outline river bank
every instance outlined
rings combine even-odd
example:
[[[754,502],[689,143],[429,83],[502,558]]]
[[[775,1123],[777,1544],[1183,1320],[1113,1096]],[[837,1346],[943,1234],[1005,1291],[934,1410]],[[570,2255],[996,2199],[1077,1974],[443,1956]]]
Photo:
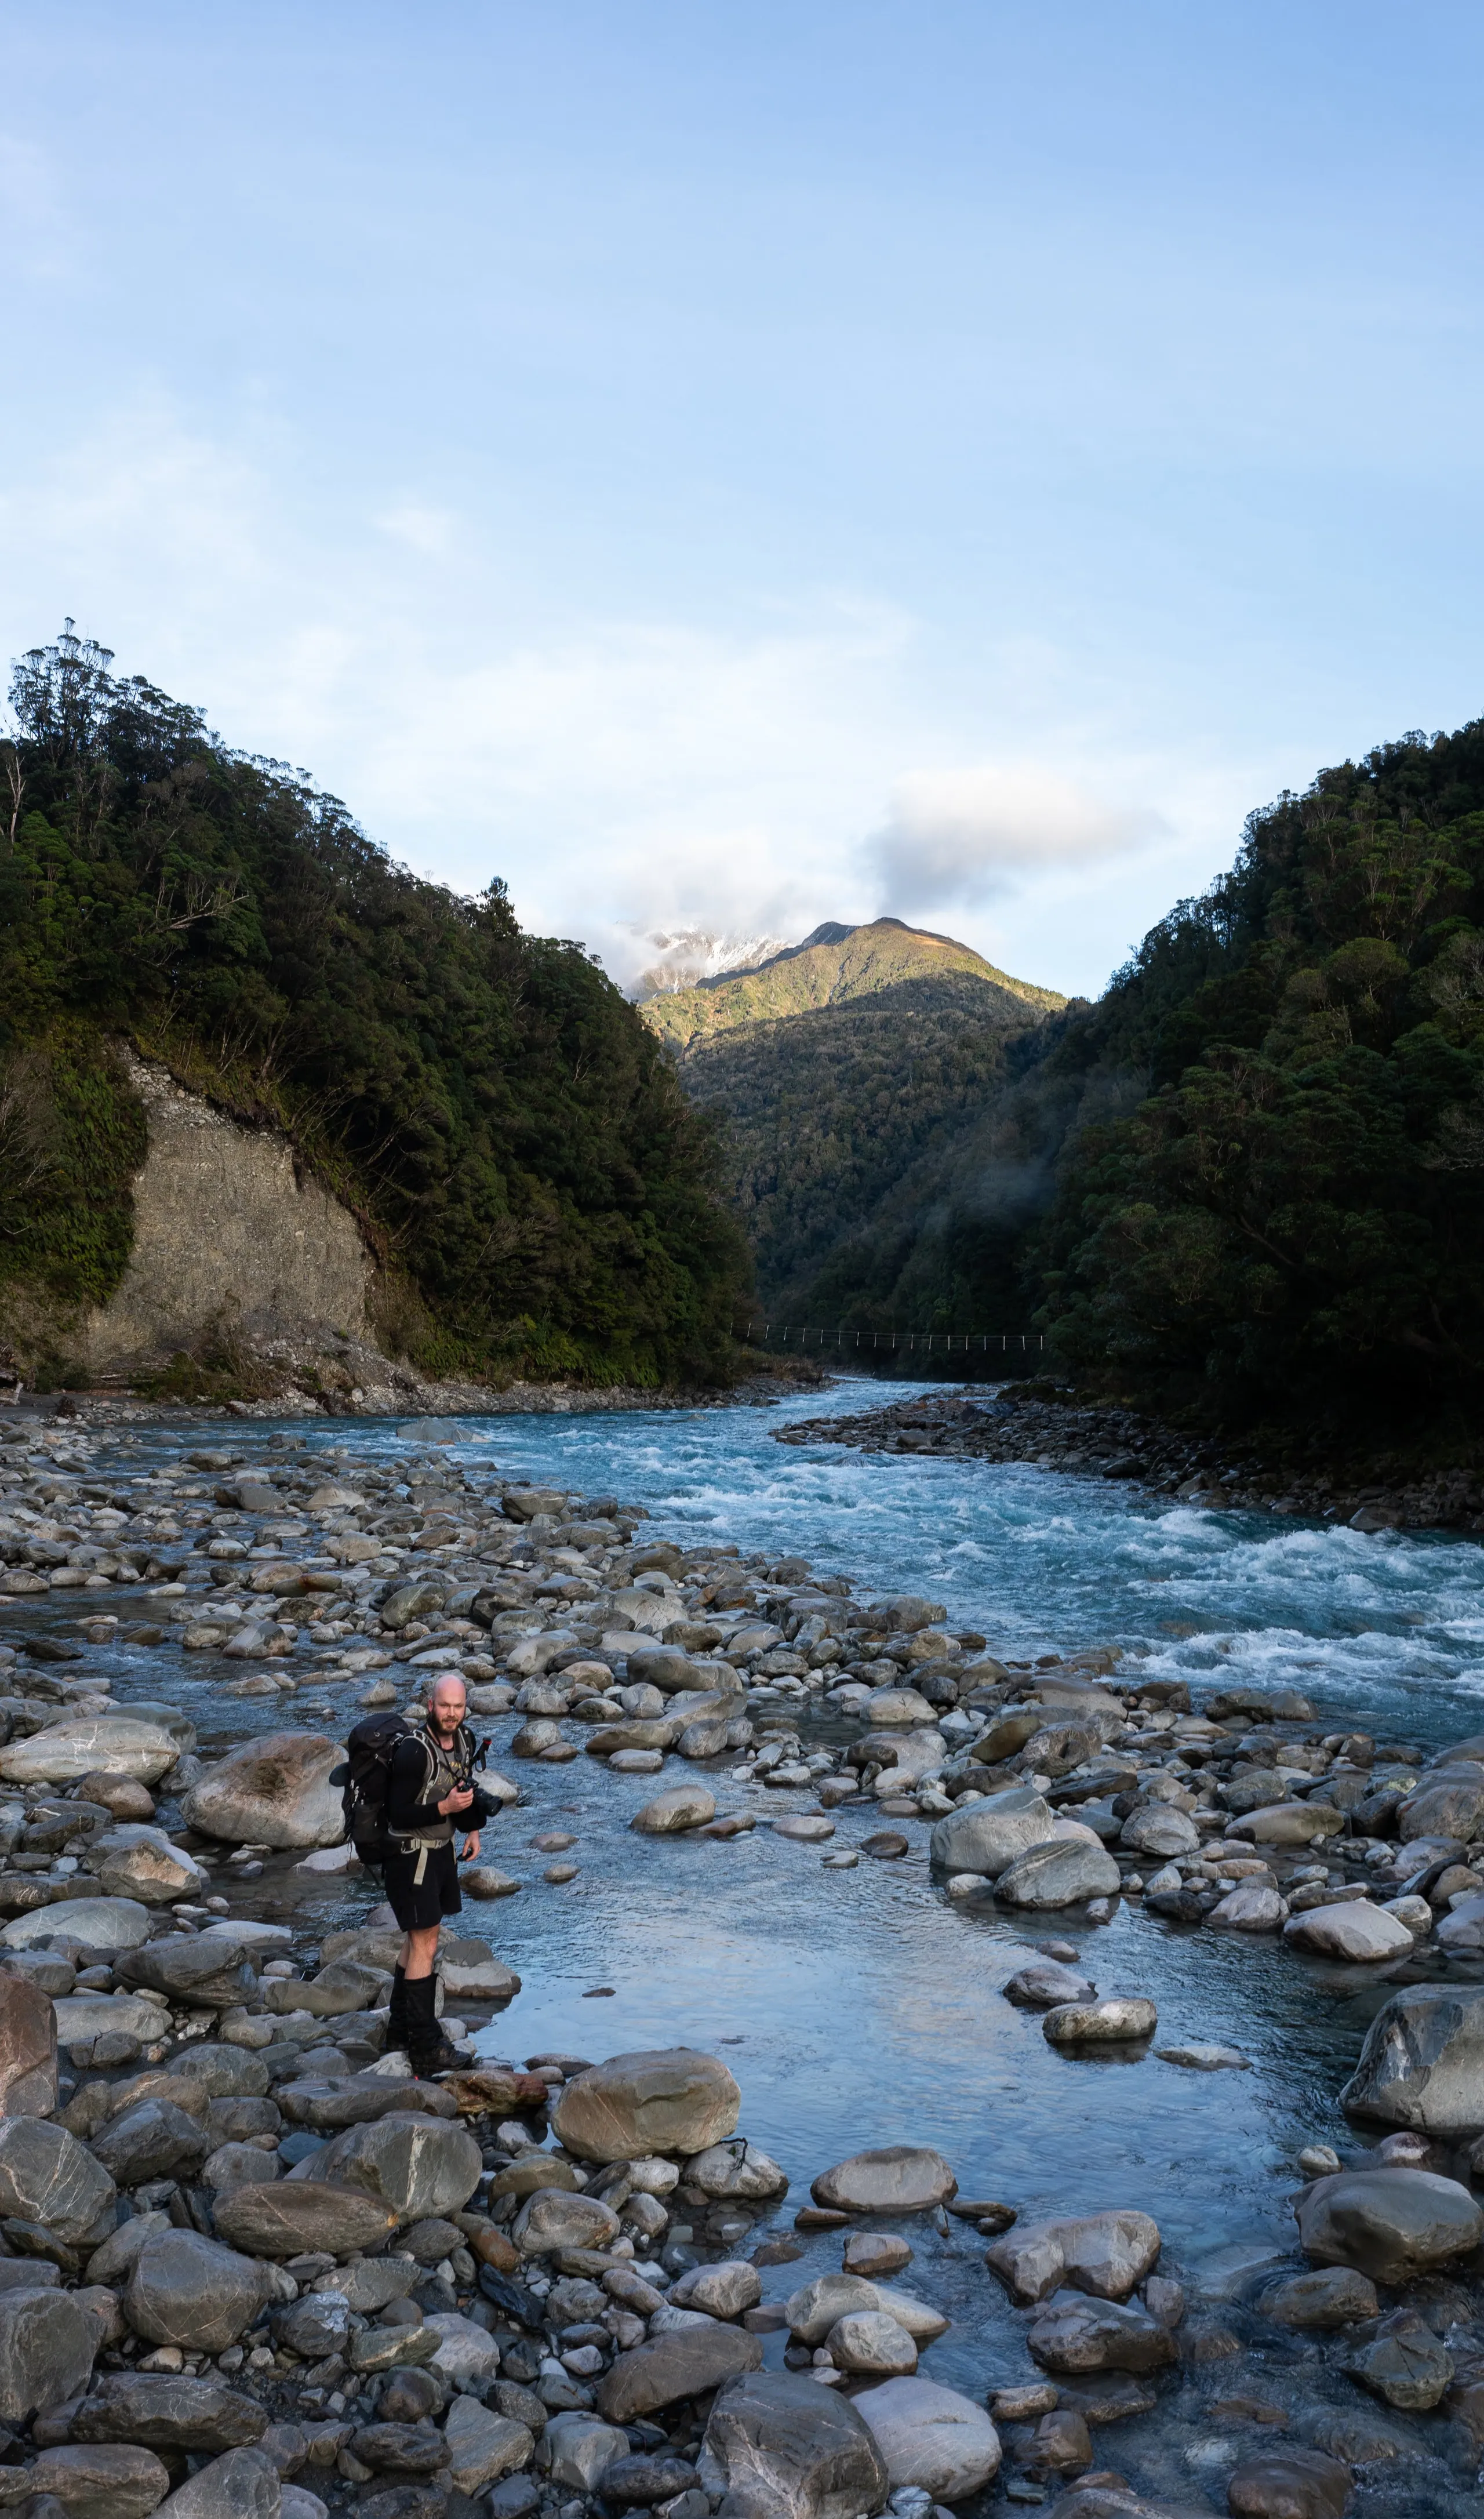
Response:
[[[1131,1409],[1082,1404],[1074,1396],[1006,1383],[989,1397],[937,1391],[851,1415],[793,1424],[781,1439],[796,1442],[820,1440],[856,1445],[866,1454],[910,1453],[1009,1463],[1018,1462],[1115,1480],[1136,1480],[1150,1490],[1200,1505],[1346,1523],[1359,1530],[1450,1528],[1484,1534],[1484,1476],[1457,1467],[1405,1476],[1375,1460],[1274,1462],[1236,1445],[1190,1436]]]
[[[1430,2276],[1351,2295],[1343,2323],[1312,2328],[1272,2314],[1272,2295],[1306,2276],[1289,2209],[1321,2144],[1373,2177],[1383,2118],[1347,2120],[1334,2103],[1380,2004],[1476,1984],[1466,1903],[1480,1894],[1473,1825],[1438,1849],[1416,1825],[1441,1790],[1457,1825],[1469,1816],[1434,1748],[1466,1730],[1467,1672],[1376,1717],[1355,1662],[1337,1659],[1309,1702],[1269,1669],[1265,1686],[1130,1625],[1151,1549],[1208,1552],[1215,1518],[1187,1505],[1159,1513],[1113,1482],[903,1458],[857,1469],[827,1441],[774,1448],[777,1410],[681,1416],[410,1429],[33,1423],[0,1452],[11,1562],[3,1621],[15,1761],[67,1722],[174,1713],[153,1821],[210,1882],[219,1927],[199,1890],[164,1907],[143,1952],[241,1921],[281,1936],[217,2006],[169,2004],[159,2056],[70,2056],[83,2091],[212,2050],[264,2060],[265,2095],[378,2072],[375,1887],[323,1852],[199,1827],[257,1738],[335,1744],[363,1704],[412,1704],[436,1668],[462,1668],[511,1797],[483,1856],[498,1894],[469,1910],[450,2006],[564,2088],[583,2055],[680,2044],[726,2055],[741,2085],[741,2126],[795,2192],[709,2194],[681,2158],[671,2188],[606,2203],[634,2253],[559,2278],[597,2294],[526,2324],[452,2254],[430,2270],[454,2303],[422,2315],[483,2324],[512,2374],[528,2341],[537,2409],[601,2423],[611,2371],[665,2341],[693,2259],[762,2276],[753,2308],[690,2308],[771,2366],[822,2367],[860,2406],[887,2370],[796,2301],[864,2241],[909,2251],[922,2364],[921,2377],[998,2412],[1002,2466],[951,2499],[1049,2499],[1080,2467],[1192,2511],[1219,2506],[1228,2477],[1281,2452],[1331,2462],[1374,2508],[1465,2508],[1475,2276],[1456,2250]],[[1044,2225],[1148,2215],[1162,2254],[1128,2281],[1122,2362],[1064,2366],[1026,2287]],[[292,2471],[327,2498],[366,2501],[380,2408],[296,2352],[285,2336],[232,2383],[291,2431],[346,2428],[365,2478],[306,2456]],[[958,2182],[915,2211],[799,2201],[845,2154],[901,2141]],[[1363,2392],[1349,2370],[1396,2309],[1429,2320],[1451,2365],[1431,2411]],[[35,1856],[22,1840],[0,1870],[0,1906],[56,1919],[96,1852]],[[508,2234],[526,2144],[483,2111],[480,2196],[456,2212]],[[1448,1567],[1446,1550],[1336,1531],[1313,1537],[1355,1573]],[[710,2389],[651,2408],[665,2455],[695,2460]],[[1052,1556],[1095,1503],[1100,1600],[1087,1605]],[[1049,2038],[1054,1997],[1125,2010],[1112,2038]],[[548,2480],[530,2452],[531,2508],[588,2507],[589,2478]],[[1426,2172],[1459,2188],[1470,2166],[1457,2128],[1434,2138]],[[607,2173],[546,2140],[547,2176],[600,2187]],[[1122,1585],[1101,1535],[1118,1510],[1142,1571]],[[30,1789],[28,1830],[80,1790],[56,1777]],[[637,2259],[654,2301],[625,2308],[613,2284]],[[169,2185],[189,2215],[204,2179],[185,2160]],[[1037,1564],[1023,1603],[1005,1579],[1033,1541]],[[523,2288],[554,2261],[511,2243]],[[921,1517],[895,1529],[885,1508],[913,1492]],[[984,1558],[992,1494],[1008,1553]],[[455,2433],[450,2396],[421,2420]],[[1346,1956],[1357,1931],[1390,1950]]]

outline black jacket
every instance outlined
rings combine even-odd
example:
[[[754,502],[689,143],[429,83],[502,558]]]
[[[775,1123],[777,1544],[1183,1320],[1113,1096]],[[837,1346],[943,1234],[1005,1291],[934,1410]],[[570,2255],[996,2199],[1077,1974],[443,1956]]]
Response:
[[[421,1798],[428,1775],[428,1763],[420,1731],[412,1733],[398,1744],[390,1765],[386,1806],[388,1831],[392,1835],[405,1836],[425,1834],[439,1824],[440,1816],[435,1803]],[[487,1798],[471,1775],[474,1798],[466,1810],[453,1815],[457,1834],[477,1833],[493,1815],[497,1805]]]

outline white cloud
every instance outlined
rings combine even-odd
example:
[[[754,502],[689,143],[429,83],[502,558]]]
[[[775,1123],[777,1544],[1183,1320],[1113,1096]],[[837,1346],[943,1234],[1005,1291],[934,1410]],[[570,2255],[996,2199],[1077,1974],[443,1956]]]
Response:
[[[1072,865],[1124,856],[1169,833],[1169,824],[1153,807],[1106,802],[1059,773],[1028,763],[982,763],[959,769],[915,773],[896,781],[886,824],[874,835],[870,852],[880,879],[883,906],[896,914],[983,902],[1003,892],[1012,881]]]

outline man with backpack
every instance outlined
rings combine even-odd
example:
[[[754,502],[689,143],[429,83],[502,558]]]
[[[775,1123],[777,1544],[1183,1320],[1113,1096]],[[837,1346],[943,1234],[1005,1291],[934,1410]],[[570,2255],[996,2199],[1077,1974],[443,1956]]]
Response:
[[[441,1920],[462,1908],[454,1843],[457,1830],[467,1830],[464,1856],[479,1855],[479,1831],[497,1808],[471,1780],[479,1746],[464,1720],[466,1694],[462,1677],[451,1670],[434,1682],[425,1723],[411,1731],[396,1717],[382,1719],[388,1738],[378,1746],[385,1782],[381,1859],[387,1897],[405,1938],[394,1979],[388,2025],[389,2044],[405,2048],[415,2074],[422,2077],[471,2063],[472,2057],[447,2041],[436,2019],[436,1961]],[[352,1736],[352,1764],[355,1768],[356,1736]]]

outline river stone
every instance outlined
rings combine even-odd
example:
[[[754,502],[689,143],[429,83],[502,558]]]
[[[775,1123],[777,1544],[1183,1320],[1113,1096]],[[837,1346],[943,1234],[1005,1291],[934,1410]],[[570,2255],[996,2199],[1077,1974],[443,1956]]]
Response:
[[[619,2216],[596,2198],[555,2188],[540,2189],[527,2198],[511,2227],[511,2238],[524,2255],[535,2257],[572,2250],[600,2250],[608,2247],[619,2232]]]
[[[1177,2352],[1174,2333],[1137,2305],[1062,2295],[1054,2297],[1031,2325],[1026,2341],[1032,2358],[1047,2370],[1070,2373],[1118,2369],[1141,2375],[1174,2362]]]
[[[351,2128],[334,2138],[315,2162],[319,2182],[358,2189],[393,2210],[402,2222],[414,2222],[464,2207],[483,2174],[479,2143],[460,2125],[419,2114],[398,2112]]]
[[[840,2272],[817,2276],[795,2291],[785,2303],[784,2315],[789,2330],[798,2342],[811,2346],[819,2345],[842,2316],[877,2310],[882,2296],[875,2282],[850,2273]]]
[[[1025,1910],[1050,1909],[1083,1904],[1093,1898],[1116,1893],[1120,1885],[1119,1866],[1101,1844],[1083,1836],[1051,1839],[1027,1849],[999,1874],[994,1892],[999,1903]]]
[[[815,2178],[809,2189],[816,2205],[851,2213],[865,2212],[914,2213],[930,2210],[957,2193],[957,2180],[950,2166],[938,2152],[925,2146],[894,2145],[855,2154]]]
[[[73,1782],[95,1771],[128,1777],[147,1786],[154,1784],[174,1766],[185,1745],[167,1725],[137,1712],[68,1718],[0,1750],[0,1777],[15,1785]]]
[[[143,1995],[99,1995],[60,1997],[55,2004],[59,2047],[92,2046],[99,2037],[111,2034],[129,2038],[148,2046],[168,2034],[169,2014],[159,1999]]]
[[[56,2014],[52,2000],[36,1986],[9,1972],[0,1972],[0,2116],[49,2116],[57,2101],[58,2044]]]
[[[1406,1988],[1390,1997],[1369,2028],[1354,2076],[1339,2095],[1346,2112],[1435,2136],[1458,2137],[1484,2130],[1484,1986],[1422,1986]]]
[[[74,2441],[90,2443],[132,2442],[156,2450],[180,2452],[217,2452],[259,2441],[268,2425],[263,2407],[218,2378],[196,2378],[165,2373],[120,2372],[106,2374],[78,2409],[70,2427]]]
[[[134,1992],[152,1990],[176,2003],[219,2011],[230,2010],[252,2000],[258,1992],[257,1974],[245,1946],[223,1936],[204,1934],[164,1937],[117,1955],[113,1966],[119,1982]]]
[[[274,2336],[281,2345],[308,2361],[322,2360],[334,2351],[342,2351],[350,2334],[350,2304],[342,2291],[314,2291],[276,2313],[272,2320]]]
[[[444,2429],[450,2455],[448,2480],[454,2492],[475,2498],[505,2475],[529,2468],[535,2453],[535,2436],[525,2424],[493,2411],[471,2395],[458,2394],[451,2405]]]
[[[718,2319],[735,2319],[758,2304],[762,2296],[762,2276],[754,2266],[741,2260],[697,2266],[673,2285],[669,2298],[673,2306],[699,2310]]]
[[[1473,1954],[1484,1948],[1484,1894],[1462,1895],[1449,1912],[1438,1921],[1435,1938],[1443,1949],[1453,1952]],[[1431,1922],[1430,1916],[1425,1923],[1419,1919],[1418,1930],[1424,1938]],[[1397,1905],[1411,1908],[1415,1902],[1406,1899]],[[1418,1901],[1417,1905],[1425,1906],[1426,1901]]]
[[[169,2070],[172,2078],[182,2078],[199,2085],[209,2101],[219,2099],[265,2099],[271,2082],[267,2067],[258,2056],[245,2050],[203,2040],[183,2048],[171,2060]]]
[[[1124,2210],[1019,2226],[990,2248],[985,2261],[1022,2306],[1038,2303],[1063,2284],[1103,2299],[1125,2301],[1156,2266],[1161,2243],[1157,2224],[1143,2212]]]
[[[714,2144],[686,2160],[686,2180],[711,2198],[720,2200],[764,2200],[780,2196],[788,2190],[788,2174],[759,2146],[740,2137],[729,2142]]]
[[[65,1930],[90,1949],[107,1954],[136,1947],[148,1937],[152,1925],[149,1911],[143,1904],[129,1898],[85,1898],[65,1900]],[[20,1950],[55,1934],[62,1926],[56,1906],[48,1906],[12,1918],[0,1931],[0,1945]]]
[[[329,1780],[343,1762],[344,1750],[329,1739],[309,1733],[282,1732],[246,1741],[231,1750],[190,1790],[182,1806],[187,1823],[204,1834],[233,1844],[253,1843],[279,1849],[339,1845],[345,1835],[340,1785]]]
[[[857,2519],[880,2508],[890,2488],[886,2466],[872,2433],[853,2403],[798,2372],[759,2370],[731,2379],[718,2392],[709,2416],[700,2465],[701,2481],[727,2494],[726,2508],[756,2519]]]
[[[169,2491],[169,2474],[163,2463],[149,2450],[120,2444],[65,2446],[45,2450],[25,2475],[32,2493],[52,2495],[62,2505],[68,2519],[146,2519]]]
[[[110,1828],[93,1840],[90,1853],[101,1888],[108,1896],[135,1900],[153,1908],[194,1898],[211,1889],[210,1877],[158,1827],[127,1823]]]
[[[937,1821],[929,1843],[932,1865],[949,1874],[971,1874],[996,1878],[1016,1858],[1052,1836],[1055,1815],[1039,1793],[1026,1786],[984,1796]]]
[[[734,2134],[741,2103],[740,2089],[723,2063],[712,2055],[684,2047],[619,2055],[575,2076],[563,2086],[550,2117],[556,2140],[578,2159],[605,2162],[636,2160],[652,2154],[704,2152]]]
[[[909,2374],[916,2370],[918,2355],[914,2340],[888,2312],[878,2310],[848,2313],[831,2328],[824,2342],[835,2367],[849,2373],[887,2376]]]
[[[1366,2276],[1348,2267],[1324,2267],[1290,2277],[1263,2295],[1260,2304],[1262,2314],[1276,2322],[1302,2329],[1326,2329],[1379,2317],[1379,2306],[1374,2285]]]
[[[1039,1960],[1019,1970],[1001,1989],[1007,1999],[1021,2008],[1046,2010],[1069,2004],[1089,2002],[1096,1999],[1096,1986],[1069,1967],[1051,1960]]]
[[[1240,2462],[1227,2481],[1228,2507],[1234,2519],[1342,2519],[1351,2498],[1351,2478],[1348,2466],[1319,2450],[1288,2446],[1263,2451]]]
[[[1211,1910],[1207,1922],[1220,1928],[1255,1933],[1276,1932],[1282,1927],[1288,1915],[1288,1903],[1272,1885],[1255,1878],[1242,1880]]]
[[[418,2333],[431,2341],[433,2365],[449,2385],[482,2389],[497,2376],[500,2365],[500,2348],[486,2328],[458,2313],[438,2311],[426,2317]]]
[[[0,2217],[42,2225],[66,2245],[77,2245],[93,2232],[100,2240],[112,2226],[115,2202],[115,2183],[88,2149],[63,2127],[35,2117],[0,2118]]]
[[[1484,1765],[1470,1761],[1431,1768],[1414,1792],[1405,1799],[1398,1810],[1398,1835],[1405,1843],[1435,1835],[1467,1841],[1484,1818]]]
[[[1346,2365],[1351,2376],[1398,2410],[1426,2411],[1438,2405],[1454,2381],[1455,2367],[1451,2353],[1416,2312],[1405,2309],[1384,2320],[1373,2339],[1354,2352]]]
[[[652,2507],[693,2488],[697,2470],[679,2457],[663,2457],[637,2453],[617,2459],[601,2478],[601,2494],[605,2503],[629,2507]]]
[[[536,2456],[551,2485],[572,2493],[591,2495],[606,2470],[629,2452],[627,2433],[585,2411],[563,2410],[554,2414],[545,2427]]]
[[[598,2412],[613,2423],[631,2423],[660,2409],[718,2387],[725,2380],[762,2366],[762,2339],[733,2325],[711,2321],[656,2336],[631,2351],[621,2354],[593,2389]]]
[[[985,2409],[954,2391],[920,2377],[897,2377],[856,2395],[854,2406],[873,2435],[895,2493],[907,2486],[931,2493],[937,2502],[957,2503],[980,2492],[998,2470],[1001,2453],[998,2432]]]
[[[269,2294],[268,2278],[255,2261],[192,2230],[172,2230],[149,2240],[136,2260],[124,2295],[124,2310],[133,2330],[153,2342],[217,2353],[226,2350],[255,2319]]]
[[[155,2178],[174,2177],[199,2166],[212,2144],[204,2130],[183,2108],[158,2096],[147,2098],[117,2115],[91,2139],[91,2151],[119,2187],[129,2188]]]
[[[1284,1940],[1300,1948],[1349,1962],[1375,1962],[1393,1959],[1414,1948],[1414,1938],[1402,1922],[1362,1900],[1347,1900],[1322,1905],[1291,1917],[1284,1928]]]
[[[1283,1845],[1305,1845],[1342,1833],[1345,1815],[1327,1802],[1302,1801],[1271,1804],[1232,1822],[1227,1833],[1229,1837],[1244,1837],[1256,1842]]]
[[[398,2227],[399,2213],[371,2195],[350,2188],[314,2181],[286,2179],[271,2185],[241,2187],[217,2198],[212,2212],[219,2235],[252,2256],[285,2260],[307,2252],[348,2256],[380,2247]]]
[[[1060,2046],[1135,2041],[1151,2037],[1158,2023],[1156,2005],[1149,1998],[1105,1998],[1095,2002],[1059,2005],[1043,2014],[1043,2034],[1049,2043]]]
[[[1218,1788],[1218,1797],[1225,1808],[1237,1815],[1244,1815],[1261,1808],[1283,1802],[1287,1795],[1287,1788],[1276,1770],[1257,1768],[1240,1772]]]
[[[1134,1811],[1122,1825],[1119,1834],[1119,1843],[1135,1851],[1162,1858],[1168,1858],[1197,1851],[1201,1841],[1199,1830],[1184,1812],[1159,1802],[1150,1802]]]
[[[635,1813],[630,1823],[631,1830],[640,1834],[662,1835],[684,1833],[704,1825],[715,1818],[717,1806],[714,1794],[697,1782],[673,1787],[655,1796]]]
[[[872,1692],[861,1708],[862,1715],[870,1724],[889,1727],[895,1725],[910,1728],[920,1725],[931,1726],[936,1724],[936,1708],[914,1689],[903,1687],[885,1687]]]
[[[230,2451],[191,2476],[161,2506],[160,2519],[282,2519],[282,2482],[275,2462],[262,2449],[245,2447]]]
[[[1408,2169],[1343,2172],[1319,2179],[1301,2196],[1295,2208],[1303,2252],[1320,2265],[1353,2266],[1383,2284],[1403,2283],[1475,2248],[1484,2237],[1484,2212],[1462,2185],[1432,2173]]]
[[[87,2386],[96,2354],[104,2339],[104,2329],[74,2294],[35,2284],[0,2292],[0,2418],[13,2423],[28,2418],[36,2409],[54,2407],[79,2395]]]

